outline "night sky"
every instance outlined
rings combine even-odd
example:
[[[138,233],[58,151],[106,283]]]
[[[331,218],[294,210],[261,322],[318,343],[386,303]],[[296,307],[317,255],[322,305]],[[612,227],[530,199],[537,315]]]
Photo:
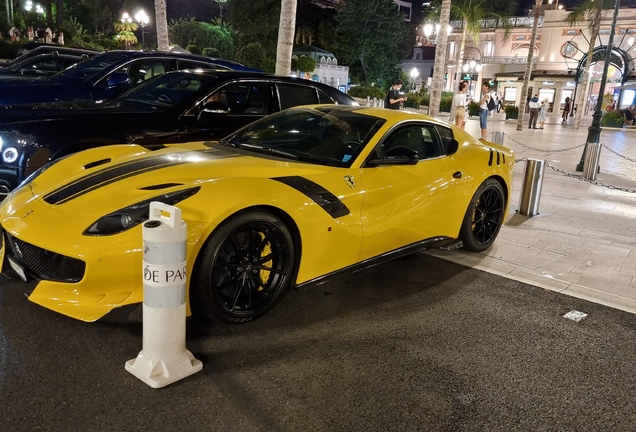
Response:
[[[518,10],[518,14],[521,15],[523,11],[534,6],[535,0],[518,0],[519,7]],[[559,4],[564,4],[565,9],[574,7],[581,2],[579,0],[559,0]],[[636,7],[636,0],[621,0],[621,6],[631,6]]]

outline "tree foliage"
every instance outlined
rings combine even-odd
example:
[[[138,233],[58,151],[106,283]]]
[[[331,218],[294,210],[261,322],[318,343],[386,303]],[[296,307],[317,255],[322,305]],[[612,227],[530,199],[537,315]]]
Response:
[[[406,56],[410,47],[406,47],[408,38],[403,16],[395,6],[394,0],[340,0],[337,17],[338,25],[337,30],[342,42],[339,50],[344,61],[353,67],[359,66],[366,82],[389,79],[394,72],[396,67]]]
[[[227,3],[227,20],[235,27],[238,32],[238,47],[242,47],[255,41],[259,42],[268,56],[274,56],[276,52],[276,48],[278,33],[278,28],[280,17],[280,0],[229,0]]]
[[[233,59],[235,47],[233,38],[234,30],[229,24],[219,26],[213,23],[206,23],[197,21],[193,18],[189,19],[182,19],[172,21],[169,26],[169,33],[171,42],[184,47],[191,45],[195,45],[205,52],[208,49],[214,49],[218,57],[226,59]]]
[[[292,57],[292,62],[291,69],[292,71],[309,72],[314,72],[316,65],[316,61],[311,57],[303,55],[299,57]]]
[[[254,42],[244,46],[238,50],[237,55],[237,61],[247,66],[261,69],[266,57],[265,51],[262,46],[259,42]]]

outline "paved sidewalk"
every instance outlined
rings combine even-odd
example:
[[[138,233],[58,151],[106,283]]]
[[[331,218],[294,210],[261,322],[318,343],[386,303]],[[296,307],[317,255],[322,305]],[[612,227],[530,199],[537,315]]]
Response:
[[[543,130],[516,130],[516,120],[504,120],[504,112],[489,118],[488,132],[501,131],[506,133],[504,144],[515,151],[517,161],[525,157],[547,160],[538,216],[529,218],[514,213],[518,207],[525,161],[518,162],[515,174],[511,212],[493,247],[482,253],[432,251],[426,253],[467,266],[570,295],[636,313],[636,194],[591,184],[555,171],[553,167],[578,175],[575,168],[581,157],[583,147],[560,152],[553,151],[571,148],[585,143],[591,118],[585,119],[579,131],[561,124],[557,114],[551,115]],[[632,190],[636,188],[636,132],[604,129],[601,135],[601,142],[620,154],[635,160],[623,159],[602,147],[597,182]],[[479,125],[476,117],[468,120],[466,129],[474,136],[479,136]]]

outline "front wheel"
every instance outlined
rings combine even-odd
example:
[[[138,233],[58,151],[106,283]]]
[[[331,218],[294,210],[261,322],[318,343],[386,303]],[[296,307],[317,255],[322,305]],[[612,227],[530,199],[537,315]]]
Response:
[[[470,203],[464,218],[460,232],[460,237],[463,243],[463,248],[475,252],[480,252],[491,246],[497,236],[504,219],[505,201],[505,197],[503,189],[500,183],[494,179],[487,179],[477,190]]]
[[[238,215],[228,220],[213,234],[204,247],[198,260],[193,277],[194,289],[201,304],[193,304],[194,309],[200,309],[207,317],[216,321],[235,324],[249,322],[268,312],[282,299],[294,280],[296,256],[292,235],[284,223],[272,214],[264,211],[253,211]]]

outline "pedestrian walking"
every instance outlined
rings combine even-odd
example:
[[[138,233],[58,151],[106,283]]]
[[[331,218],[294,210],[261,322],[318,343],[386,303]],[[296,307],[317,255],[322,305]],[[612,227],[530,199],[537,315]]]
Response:
[[[540,112],[539,110],[538,120],[540,125],[540,129],[544,129],[544,125],[547,119],[547,115],[549,107],[549,99],[547,98],[541,102]]]
[[[27,29],[27,34],[29,41],[33,41],[35,37],[35,33],[33,27],[31,26],[30,25]]]
[[[541,106],[539,102],[538,94],[536,94],[529,100],[529,109],[530,113],[529,120],[529,129],[538,129],[536,125],[539,113]]]
[[[60,45],[64,45],[64,39],[63,32],[59,30],[57,38],[57,43]]]
[[[403,84],[402,80],[396,79],[393,84],[391,88],[387,94],[385,101],[385,107],[390,109],[399,110],[400,103],[406,100],[406,97],[400,96],[400,90]]]
[[[48,24],[45,30],[45,43],[52,43],[52,39],[53,35],[51,30]]]
[[[562,117],[562,123],[566,123],[567,121],[568,116],[570,112],[571,107],[570,98],[566,96],[565,101]]]
[[[467,87],[464,83],[460,83],[459,87],[459,91],[453,98],[452,104],[454,109],[455,117],[454,121],[455,125],[463,129],[465,125],[466,107],[466,95]]]
[[[489,92],[489,86],[486,84],[482,84],[482,97],[479,103],[479,112],[481,135],[480,140],[486,140],[487,136],[487,122],[489,110],[489,103],[494,105],[494,101],[491,94]]]

